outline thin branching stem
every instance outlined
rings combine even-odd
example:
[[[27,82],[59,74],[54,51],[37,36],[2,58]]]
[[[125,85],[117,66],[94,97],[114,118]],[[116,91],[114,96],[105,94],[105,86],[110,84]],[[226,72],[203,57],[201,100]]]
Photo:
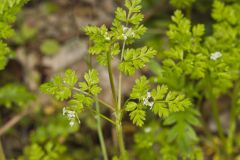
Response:
[[[105,143],[104,139],[103,134],[101,123],[101,119],[100,115],[98,115],[101,114],[100,109],[99,103],[97,100],[95,104],[96,106],[96,112],[99,113],[99,114],[97,114],[97,127],[98,135],[99,139],[102,152],[104,160],[108,160],[108,157]]]
[[[121,107],[122,99],[122,74],[120,70],[118,80],[118,100],[116,108],[116,126],[118,142],[119,144],[120,154],[122,158],[127,159],[127,153],[125,147],[124,139],[123,135],[122,120],[122,111]],[[120,58],[120,63],[121,61],[122,63],[125,50],[126,44],[126,40],[124,40],[122,46]],[[131,13],[130,9],[127,16],[126,28],[128,25],[128,20],[130,17]]]
[[[240,88],[240,83],[237,82],[234,88],[233,94],[231,96],[232,99],[231,104],[230,118],[228,134],[227,141],[227,152],[230,157],[232,156],[233,150],[233,143],[234,137],[236,130],[236,119],[237,113],[236,115],[238,97],[238,93]]]
[[[87,108],[87,109],[95,114],[99,115],[100,117],[106,120],[112,124],[115,125],[117,124],[111,119],[102,114],[91,108]]]
[[[113,76],[112,68],[111,57],[111,52],[107,52],[107,60],[108,66],[107,64],[108,69],[108,73],[111,87],[112,94],[114,102],[114,104],[116,104],[117,98],[116,94],[114,81]]]
[[[216,95],[215,97],[213,93],[211,83],[212,85],[211,78],[209,76],[207,77],[209,81],[209,87],[207,91],[209,92],[209,100],[211,105],[211,109],[213,114],[213,117],[217,127],[218,134],[223,144],[224,146],[226,142],[226,140],[224,134],[224,130],[221,123],[220,118],[219,112],[217,104],[217,99]]]
[[[210,100],[212,112],[213,112],[213,117],[217,126],[217,128],[219,136],[221,139],[223,143],[224,145],[226,141],[225,142],[224,130],[221,123],[220,118],[219,112],[218,110],[216,97],[212,96],[211,96]]]
[[[104,101],[91,95],[88,93],[83,91],[78,88],[74,87],[73,89],[76,91],[81,93],[92,98],[96,101],[97,101],[103,105],[107,107],[113,111],[115,111],[115,109],[109,104],[108,104]]]
[[[121,157],[125,157],[126,159],[126,151],[124,142],[122,126],[122,116],[121,101],[122,97],[121,99],[122,93],[122,74],[120,71],[119,75],[118,92],[118,102],[116,110],[116,121],[117,127],[116,125],[117,133],[118,140],[120,151]],[[121,61],[123,60],[123,56],[125,48],[126,42],[125,40],[124,40],[121,53]]]
[[[101,115],[100,117],[101,113],[100,108],[99,101],[95,101],[96,111],[97,112],[91,111],[95,113],[96,113],[97,117],[96,116],[97,122],[97,131],[100,144],[103,157],[104,160],[108,160],[108,156],[105,142],[104,138],[103,133],[101,122]],[[93,56],[89,55],[89,68],[93,69],[92,68],[92,57]],[[103,118],[106,119],[108,122],[110,119]],[[95,98],[96,99],[98,99],[97,95]],[[112,123],[112,120],[109,122]]]

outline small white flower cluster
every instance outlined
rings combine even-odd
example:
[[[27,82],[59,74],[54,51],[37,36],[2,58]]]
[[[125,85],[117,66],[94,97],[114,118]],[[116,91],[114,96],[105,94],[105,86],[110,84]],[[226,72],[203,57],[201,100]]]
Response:
[[[128,37],[134,37],[135,35],[134,30],[133,32],[132,28],[127,28],[129,27],[122,26],[123,32],[122,37],[123,35],[124,40],[127,40]]]
[[[151,102],[149,101],[151,97],[151,93],[149,92],[147,92],[147,94],[146,98],[144,98],[143,104],[150,107],[151,110],[154,104],[154,102]]]
[[[222,53],[218,51],[213,53],[212,52],[210,59],[215,61],[222,56]]]
[[[77,115],[75,111],[69,110],[67,110],[64,106],[63,110],[63,114],[65,117],[66,115],[69,121],[70,121],[69,124],[71,127],[75,124],[76,119],[77,117],[79,124],[80,122],[80,120],[79,120]]]

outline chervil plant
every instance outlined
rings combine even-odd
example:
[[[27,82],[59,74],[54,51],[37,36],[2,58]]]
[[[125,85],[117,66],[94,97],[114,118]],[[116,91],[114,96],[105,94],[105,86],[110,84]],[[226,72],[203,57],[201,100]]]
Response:
[[[26,0],[1,0],[0,5],[0,71],[2,71],[6,66],[9,59],[14,57],[14,53],[8,46],[6,42],[7,39],[13,35],[14,31],[11,25],[15,22],[17,13],[21,10],[22,6],[28,1]],[[0,91],[0,105],[9,108],[15,105],[19,106],[23,106],[33,98],[33,96],[23,85],[17,84],[6,84],[5,86],[1,86]],[[5,155],[2,149],[1,142],[0,143],[0,159],[5,159]]]
[[[197,0],[170,0],[170,4],[177,8],[184,8],[191,7],[192,3],[193,3]]]
[[[213,152],[213,158],[223,157],[225,159],[231,159],[237,157],[239,146],[234,141],[234,136],[238,134],[236,129],[239,110],[239,67],[240,54],[239,37],[240,17],[238,13],[240,5],[236,3],[227,5],[217,0],[215,0],[213,4],[212,17],[216,22],[213,24],[212,33],[205,37],[205,26],[201,24],[192,25],[190,20],[184,17],[181,11],[177,10],[172,17],[173,22],[169,27],[167,34],[170,41],[170,48],[161,53],[161,66],[159,74],[153,79],[158,83],[165,84],[170,88],[185,93],[186,96],[194,100],[193,107],[182,112],[174,113],[163,120],[162,126],[167,129],[162,132],[162,137],[153,141],[163,147],[162,158],[168,157],[171,152],[171,159],[177,159],[178,156],[189,159],[203,159],[202,153],[197,144],[200,142],[208,143],[213,140],[216,135],[209,129],[208,124],[204,118],[205,112],[203,106],[203,102],[206,101],[210,103],[209,108],[207,108],[211,113],[216,125],[217,136],[220,141]],[[227,97],[231,100],[229,124],[229,128],[224,128],[220,117],[218,100],[223,97]],[[194,126],[202,129],[209,142],[205,142],[203,138],[198,137],[194,130]],[[160,143],[163,138],[168,138],[168,144]],[[136,141],[137,145],[141,144],[138,138]],[[196,155],[196,151],[202,155]],[[174,147],[177,151],[173,151]]]
[[[14,54],[12,52],[4,41],[5,40],[13,35],[14,31],[11,26],[11,24],[15,21],[16,17],[16,15],[24,4],[28,1],[26,0],[1,0],[0,7],[0,70],[4,69],[7,63],[9,58],[13,57]]]
[[[82,120],[79,119],[79,114],[87,110],[96,114],[98,122],[98,133],[101,145],[103,157],[106,160],[108,159],[107,153],[100,125],[100,117],[111,123],[116,131],[119,149],[118,158],[114,156],[114,159],[119,159],[126,160],[130,158],[125,148],[124,138],[122,126],[122,120],[125,112],[129,112],[129,116],[133,124],[142,127],[147,117],[146,112],[149,110],[163,119],[167,119],[172,113],[176,113],[191,108],[191,101],[181,92],[169,89],[167,85],[151,85],[147,77],[143,76],[136,80],[129,98],[125,101],[123,101],[122,94],[122,87],[123,75],[128,76],[133,76],[136,71],[142,69],[154,56],[157,52],[153,49],[146,46],[139,48],[131,48],[132,44],[143,35],[146,29],[141,23],[143,19],[143,15],[141,13],[141,0],[125,0],[125,8],[117,8],[115,14],[115,18],[110,29],[104,25],[99,27],[95,26],[88,26],[84,27],[84,31],[89,37],[93,45],[89,49],[89,54],[95,56],[100,65],[106,66],[108,70],[109,80],[111,93],[114,104],[110,105],[97,97],[101,91],[99,81],[98,71],[95,69],[90,69],[84,76],[84,81],[80,81],[74,71],[69,69],[62,75],[57,75],[50,81],[42,85],[41,88],[42,92],[47,93],[52,95],[60,101],[67,101],[67,105],[63,109],[63,115],[67,117],[69,121],[69,126],[79,125]],[[99,112],[99,103],[101,107],[107,107],[115,116],[114,120]],[[112,71],[112,61],[117,59],[119,72],[118,78],[114,77]],[[169,119],[167,124],[170,125],[175,122]],[[94,103],[97,109],[93,108]],[[196,28],[198,34],[199,27]],[[115,83],[119,83],[116,88]],[[181,129],[181,124],[177,127]]]
[[[14,57],[14,52],[10,49],[5,41],[9,38],[14,34],[14,31],[11,25],[15,22],[17,13],[21,10],[21,7],[29,0],[2,0],[0,4],[0,71],[4,69],[5,68],[8,61],[10,59]],[[0,105],[3,105],[9,108],[10,107],[14,105],[22,106],[27,103],[27,102],[33,98],[33,96],[23,85],[17,84],[6,84],[6,85],[0,88]]]

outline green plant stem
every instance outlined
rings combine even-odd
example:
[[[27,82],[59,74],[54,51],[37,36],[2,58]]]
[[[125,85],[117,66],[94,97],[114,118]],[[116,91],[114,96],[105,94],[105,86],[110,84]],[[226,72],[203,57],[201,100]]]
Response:
[[[236,106],[236,105],[233,104],[233,105],[230,112],[230,116],[229,129],[227,141],[227,152],[229,156],[231,156],[233,152],[233,140],[235,133],[236,128],[235,113],[234,114]]]
[[[100,143],[103,156],[104,160],[108,160],[107,151],[106,152],[106,147],[103,135],[101,124],[101,119],[100,115],[97,115],[97,127],[98,135]],[[100,102],[96,101],[96,112],[100,113],[101,114],[100,110],[99,103]]]
[[[95,109],[88,108],[88,110],[89,110],[95,114],[97,114],[97,115],[111,123],[111,124],[116,125],[116,123],[114,121],[100,113],[94,110]]]
[[[212,135],[208,128],[208,127],[205,121],[204,122],[204,118],[203,117],[200,119],[202,126],[203,130],[208,139],[212,139],[213,136]],[[200,112],[201,104],[202,106],[203,95],[201,95],[198,99],[197,106]],[[203,115],[202,113],[201,115],[202,117]]]
[[[123,135],[122,124],[122,115],[121,106],[122,86],[122,74],[120,71],[119,75],[118,92],[118,101],[116,111],[116,124],[117,136],[119,145],[120,153],[121,156],[124,160],[127,159],[125,147]],[[125,48],[126,42],[124,41],[123,43],[121,55],[121,61],[123,60],[123,56]]]
[[[122,122],[122,111],[121,107],[122,91],[122,74],[120,70],[119,74],[118,83],[118,100],[116,108],[116,126],[117,136],[120,152],[120,156],[122,159],[127,160],[128,158],[127,153],[125,147],[124,139],[123,135]],[[123,43],[121,51],[120,60],[122,63],[124,52],[125,52],[126,40],[124,40]],[[131,10],[129,10],[127,17],[126,28],[128,25],[128,19],[129,19],[131,14]]]
[[[212,95],[210,99],[211,105],[211,107],[213,114],[214,119],[217,126],[218,133],[221,140],[222,140],[223,144],[225,144],[225,139],[224,132],[220,119],[219,111],[218,111],[216,98],[213,96]]]
[[[92,98],[96,101],[97,101],[103,105],[107,107],[113,111],[115,110],[113,107],[102,100],[93,96],[88,93],[83,91],[78,88],[74,87],[73,89],[76,91],[81,93]]]
[[[6,159],[5,156],[2,146],[1,140],[0,142],[0,160],[5,160]]]
[[[122,116],[121,103],[122,96],[122,74],[120,70],[118,80],[118,92],[116,108],[116,127],[117,137],[120,153],[120,159],[127,160],[128,158],[127,153],[125,147],[123,134],[122,121]],[[125,52],[126,40],[124,40],[122,46],[120,57],[121,62],[122,62],[124,53]],[[127,16],[126,27],[128,26],[128,20],[130,17],[132,11],[130,9]],[[108,56],[109,58],[109,55]]]
[[[117,100],[115,88],[113,76],[112,69],[111,58],[111,54],[109,51],[107,54],[107,60],[108,66],[107,64],[108,69],[108,73],[111,87],[112,94],[114,102],[115,105],[117,101]]]
[[[238,98],[239,86],[240,82],[239,84],[238,82],[234,88],[233,94],[231,96],[232,99],[231,104],[232,105],[231,108],[230,115],[229,130],[227,140],[227,152],[230,157],[231,158],[233,151],[233,141],[236,130],[236,116],[237,102]]]

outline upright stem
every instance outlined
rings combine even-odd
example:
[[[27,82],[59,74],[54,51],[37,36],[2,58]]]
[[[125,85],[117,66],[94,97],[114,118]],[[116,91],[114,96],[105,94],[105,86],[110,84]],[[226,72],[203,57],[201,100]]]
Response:
[[[217,128],[218,134],[224,146],[226,142],[224,134],[224,130],[221,123],[220,118],[219,112],[217,106],[217,99],[215,95],[213,94],[211,86],[212,82],[210,76],[208,76],[208,81],[209,81],[208,85],[208,89],[207,90],[209,93],[209,98],[211,105],[211,109],[213,113],[213,117],[215,122],[217,126]]]
[[[111,54],[109,51],[107,54],[108,72],[110,82],[112,94],[113,95],[114,103],[116,104],[117,99],[116,94],[114,82],[112,70],[111,58]]]
[[[73,90],[74,90],[88,96],[92,98],[96,101],[97,101],[106,107],[107,107],[113,111],[114,111],[114,108],[113,107],[102,100],[98,98],[93,96],[86,92],[81,90],[78,88],[74,87]]]
[[[0,160],[5,160],[6,159],[5,156],[2,146],[1,140],[0,142]]]
[[[107,151],[106,152],[106,147],[104,139],[102,130],[101,125],[101,119],[100,115],[97,115],[97,127],[98,135],[100,143],[103,156],[104,160],[108,160]],[[96,110],[99,114],[100,112],[100,110],[99,103],[100,102],[96,101]]]
[[[119,146],[121,156],[124,160],[128,159],[127,158],[125,147],[123,135],[122,124],[122,117],[121,106],[122,86],[122,74],[120,71],[119,75],[118,84],[118,101],[116,109],[116,121],[117,135]],[[123,43],[121,55],[121,62],[123,58],[123,54],[125,49],[126,42],[124,41]]]
[[[111,59],[111,54],[109,51],[107,54],[108,67],[108,71],[111,88],[112,93],[114,101],[114,103],[116,107],[116,128],[117,136],[120,152],[121,157],[125,160],[127,159],[126,157],[126,153],[123,136],[122,126],[122,122],[121,103],[121,95],[122,91],[121,88],[122,80],[122,76],[121,71],[119,75],[118,93],[118,98],[116,95],[114,82],[112,70]],[[122,56],[125,49],[125,42],[124,40],[121,55],[121,61],[123,56]]]
[[[238,82],[235,87],[231,98],[232,98],[232,103],[231,101],[232,106],[231,107],[230,116],[229,129],[227,141],[227,152],[229,156],[231,156],[233,152],[233,141],[236,129],[236,115],[237,103],[236,105],[238,98],[237,100],[237,96],[239,89],[239,85],[240,85]]]
[[[122,113],[121,109],[122,97],[122,74],[120,70],[119,74],[118,83],[118,101],[116,109],[116,121],[117,135],[119,146],[121,158],[124,160],[127,160],[128,158],[127,153],[125,147],[123,134],[122,123]],[[121,51],[120,59],[122,63],[124,52],[125,52],[126,40],[124,40],[123,43]],[[132,13],[132,12],[130,9],[127,15],[126,28],[128,25],[128,21]]]
[[[210,131],[209,132],[208,127],[205,121],[204,122],[204,118],[203,117],[200,119],[203,129],[204,133],[205,133],[208,138],[208,139],[212,139],[212,135]],[[201,104],[202,106],[203,95],[201,95],[198,99],[197,106],[200,111]],[[203,116],[203,115],[201,113],[201,116]]]
[[[101,123],[101,117],[105,118],[105,119],[114,124],[114,122],[112,122],[112,120],[108,118],[101,114],[100,109],[99,103],[101,103],[110,108],[112,107],[110,107],[104,102],[98,99],[97,95],[96,97],[92,97],[95,98],[96,102],[95,101],[96,108],[97,124],[97,128],[98,136],[100,143],[101,149],[103,156],[104,160],[108,160],[108,157],[105,143],[102,130]],[[92,68],[92,56],[89,56],[89,62],[90,66],[88,67]],[[77,91],[82,91],[80,90],[79,90]]]
[[[102,114],[93,109],[89,108],[87,109],[92,112],[92,114],[93,112],[95,116],[95,114],[99,116],[101,117],[99,118],[102,118],[107,121],[113,125],[116,125],[116,122]]]
[[[219,136],[224,144],[225,144],[225,140],[224,131],[220,120],[219,111],[218,111],[216,98],[213,96],[212,95],[210,99],[211,105],[211,106],[213,114],[214,119],[217,126],[217,128]]]

